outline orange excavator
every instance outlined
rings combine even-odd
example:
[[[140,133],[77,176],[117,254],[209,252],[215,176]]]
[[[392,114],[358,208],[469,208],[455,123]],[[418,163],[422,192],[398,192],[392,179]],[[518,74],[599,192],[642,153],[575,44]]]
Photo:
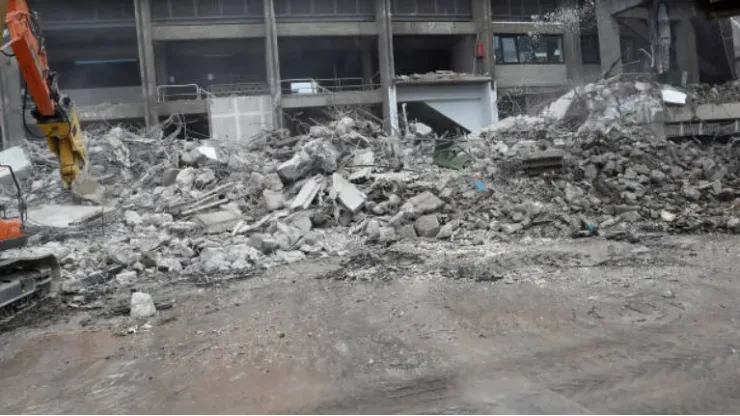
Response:
[[[0,33],[9,40],[0,50],[4,55],[15,59],[18,63],[25,86],[23,109],[25,122],[26,101],[29,93],[33,101],[31,115],[35,120],[35,125],[46,140],[50,151],[58,158],[61,180],[66,188],[72,186],[87,169],[87,159],[84,136],[72,100],[59,92],[56,72],[49,69],[44,41],[37,15],[30,10],[25,0],[0,0]],[[59,261],[54,255],[45,254],[40,256],[0,258],[0,323],[13,317],[17,312],[34,304],[40,299],[56,294],[60,275]],[[0,205],[0,251],[16,248],[26,244],[26,210],[20,186],[11,166],[1,165],[0,169],[10,173],[17,197],[18,205],[13,217],[9,216],[7,207]]]

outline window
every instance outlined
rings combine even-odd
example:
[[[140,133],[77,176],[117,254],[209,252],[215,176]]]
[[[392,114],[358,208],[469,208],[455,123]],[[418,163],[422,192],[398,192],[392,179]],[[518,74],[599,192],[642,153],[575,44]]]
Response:
[[[588,65],[591,64],[601,64],[600,59],[599,40],[598,35],[581,35],[581,46],[582,64]]]
[[[563,40],[561,35],[540,35],[535,38],[522,34],[518,35],[498,35],[494,36],[494,53],[497,64],[560,64],[564,63],[563,49]]]

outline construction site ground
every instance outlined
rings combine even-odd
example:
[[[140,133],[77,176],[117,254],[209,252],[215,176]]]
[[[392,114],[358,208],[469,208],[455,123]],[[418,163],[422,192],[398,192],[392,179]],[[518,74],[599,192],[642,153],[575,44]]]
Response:
[[[608,241],[600,238],[554,241],[526,240],[519,242],[464,246],[455,243],[418,240],[273,268],[256,277],[218,285],[169,284],[149,291],[156,299],[175,298],[174,305],[125,335],[118,333],[125,317],[91,321],[89,312],[68,312],[4,332],[0,340],[0,412],[5,413],[680,413],[734,413],[740,408],[739,272],[740,248],[737,237],[713,235],[681,236],[663,234],[641,236],[637,243]]]

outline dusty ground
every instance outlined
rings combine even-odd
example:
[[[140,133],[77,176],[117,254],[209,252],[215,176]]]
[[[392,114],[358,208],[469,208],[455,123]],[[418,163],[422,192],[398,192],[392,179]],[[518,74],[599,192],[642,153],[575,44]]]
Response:
[[[67,316],[63,322],[24,328],[0,335],[0,410],[4,413],[336,413],[349,412],[372,413],[406,412],[423,413],[735,413],[740,412],[740,307],[740,245],[736,238],[717,236],[684,237],[660,236],[632,244],[592,239],[568,242],[533,241],[510,244],[458,248],[451,244],[414,243],[270,271],[263,276],[218,287],[165,286],[155,296],[176,298],[176,305],[130,336],[115,336],[116,324],[81,327],[85,314]]]

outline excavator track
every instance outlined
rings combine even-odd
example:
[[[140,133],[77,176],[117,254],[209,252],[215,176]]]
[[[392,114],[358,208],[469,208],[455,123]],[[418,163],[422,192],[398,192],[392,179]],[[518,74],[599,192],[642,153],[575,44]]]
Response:
[[[61,272],[58,260],[54,255],[44,255],[31,257],[0,259],[0,326],[12,321],[19,314],[36,306],[47,298],[55,296],[58,292]]]

